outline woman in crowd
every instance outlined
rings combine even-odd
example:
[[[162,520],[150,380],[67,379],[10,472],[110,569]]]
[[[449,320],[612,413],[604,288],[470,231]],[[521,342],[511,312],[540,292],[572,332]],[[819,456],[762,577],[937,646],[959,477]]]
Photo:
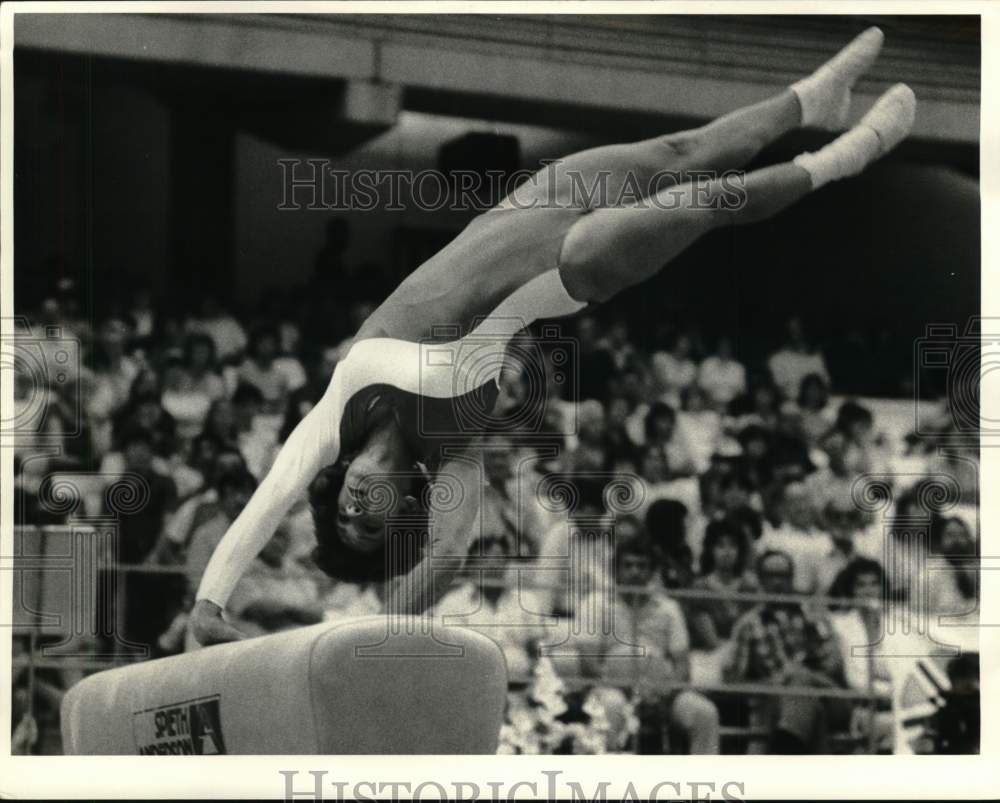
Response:
[[[893,738],[893,716],[889,709],[892,679],[882,650],[877,647],[885,635],[884,608],[887,602],[884,571],[879,561],[857,556],[840,572],[830,589],[829,596],[847,599],[846,607],[832,613],[831,622],[843,648],[845,678],[849,688],[881,696],[874,709],[867,705],[856,705],[852,713],[851,730],[854,735],[872,738],[879,750],[891,750]]]
[[[176,421],[178,438],[185,444],[189,443],[202,429],[212,401],[210,397],[200,389],[195,387],[186,371],[180,355],[168,354],[164,360],[162,371],[162,385],[161,404],[164,410]]]
[[[288,374],[282,370],[277,361],[279,354],[279,336],[277,330],[269,326],[259,328],[252,333],[249,345],[247,358],[240,367],[238,374],[239,382],[252,385],[258,389],[263,397],[265,411],[269,413],[281,413],[292,390]]]
[[[830,430],[836,420],[829,407],[829,385],[820,374],[812,373],[804,377],[800,385],[796,403],[800,424],[800,429],[809,447],[815,447]]]
[[[734,595],[759,590],[750,565],[752,555],[747,541],[732,523],[721,520],[712,522],[707,526],[701,554],[700,574],[691,585],[692,589],[711,592],[713,596],[702,599],[693,599],[689,607],[689,620],[693,644],[698,649],[715,650],[731,636],[733,626],[738,619],[751,605],[734,599]]]
[[[746,392],[747,387],[746,370],[742,363],[735,359],[732,339],[727,336],[720,336],[717,342],[715,353],[705,358],[699,366],[697,383],[709,396],[717,410],[723,412],[732,401]]]
[[[213,403],[226,395],[225,384],[219,372],[214,340],[206,334],[191,334],[186,339],[184,349],[184,365],[186,373],[186,383],[191,392],[201,393]]]
[[[692,357],[692,340],[685,332],[675,336],[671,348],[667,351],[658,351],[653,354],[651,361],[654,386],[660,400],[675,407],[680,406],[682,391],[695,383],[697,376],[697,367]]]

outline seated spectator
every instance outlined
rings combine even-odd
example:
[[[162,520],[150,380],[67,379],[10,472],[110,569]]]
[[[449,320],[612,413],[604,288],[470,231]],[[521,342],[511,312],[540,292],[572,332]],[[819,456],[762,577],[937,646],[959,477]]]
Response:
[[[577,433],[571,446],[562,456],[563,470],[569,473],[599,472],[605,469],[607,461],[606,439],[607,429],[603,405],[595,399],[589,399],[578,404],[577,419]]]
[[[156,471],[154,463],[153,437],[148,430],[133,423],[120,434],[124,472],[138,477],[144,485],[140,492],[147,497],[144,505],[123,505],[123,510],[116,509],[119,498],[110,491],[105,493],[105,513],[115,516],[118,522],[119,543],[119,560],[124,563],[137,564],[143,562],[152,551],[163,528],[165,517],[175,508],[177,497],[175,485],[170,478]]]
[[[691,674],[688,632],[681,607],[654,584],[653,553],[649,543],[640,537],[619,541],[615,552],[617,584],[612,597],[604,590],[597,590],[578,611],[574,632],[595,635],[580,640],[579,665],[583,676],[636,687],[643,700],[664,712],[664,719],[681,734],[691,754],[713,754],[719,751],[718,713],[713,703],[694,690],[673,690],[672,684],[687,682]],[[597,621],[586,621],[595,614]],[[615,623],[611,629],[603,623]]]
[[[851,730],[855,736],[871,737],[873,728],[877,748],[880,752],[892,750],[894,738],[892,712],[890,711],[892,678],[885,658],[877,647],[884,635],[885,578],[882,566],[878,561],[856,556],[839,572],[830,589],[829,595],[849,600],[846,607],[831,614],[831,623],[843,647],[845,678],[848,687],[866,693],[870,692],[881,695],[874,718],[868,706],[857,706],[852,717]]]
[[[811,457],[808,440],[802,429],[802,418],[793,411],[782,411],[779,416],[776,428],[770,439],[769,458],[775,480],[782,482],[802,480],[816,469]]]
[[[654,500],[661,497],[664,492],[669,492],[671,478],[668,469],[667,461],[662,451],[652,446],[647,446],[640,449],[639,456],[638,472],[645,487],[647,498]]]
[[[759,604],[738,620],[733,629],[733,649],[722,667],[725,682],[745,682],[819,688],[842,688],[846,686],[841,645],[827,617],[809,612],[797,602],[772,601]],[[846,722],[850,716],[850,706],[837,699],[796,695],[767,697],[770,754],[823,754],[829,752],[829,736],[831,729]],[[792,593],[794,577],[792,558],[786,553],[768,550],[757,559],[756,572],[763,591],[770,594],[783,595]]]
[[[817,529],[817,516],[807,487],[803,483],[793,482],[785,485],[777,496],[777,527],[765,522],[764,532],[757,544],[758,554],[775,550],[788,554],[792,560],[796,579],[795,590],[799,593],[808,594],[817,593],[821,587],[821,575],[824,564],[832,548],[832,544],[829,535]]]
[[[636,446],[641,446],[645,444],[645,420],[650,408],[648,400],[652,395],[648,388],[649,381],[647,375],[637,367],[632,367],[613,378],[613,384],[612,395],[625,399],[628,405],[628,412],[625,425],[626,431],[632,443]]]
[[[239,431],[235,414],[234,403],[224,397],[213,402],[208,412],[203,430],[201,435],[211,437],[222,445],[222,448],[239,449]]]
[[[385,611],[385,584],[379,581],[375,582],[351,583],[335,580],[322,597],[321,602],[324,612],[324,620],[337,621],[380,614]]]
[[[743,395],[734,399],[729,407],[725,430],[734,434],[751,425],[757,425],[771,432],[776,428],[781,406],[780,392],[768,375],[763,373],[758,373],[751,376],[747,392]]]
[[[219,512],[219,483],[225,476],[243,473],[247,471],[242,455],[238,451],[219,448],[216,442],[205,436],[200,436],[198,442],[203,452],[205,444],[209,444],[208,448],[217,450],[203,470],[204,482],[201,488],[182,502],[169,518],[164,529],[164,535],[159,544],[157,557],[160,563],[185,563],[185,555],[193,533]]]
[[[685,436],[685,440],[689,445],[698,474],[702,473],[708,469],[713,454],[717,451],[722,433],[722,420],[718,412],[710,406],[709,396],[697,385],[690,385],[681,391],[681,411],[678,415],[678,426]]]
[[[646,512],[645,529],[657,559],[656,563],[660,568],[661,579],[666,589],[688,588],[694,579],[693,554],[687,540],[686,519],[689,511],[684,504],[675,500],[661,499],[653,503]]]
[[[745,367],[735,359],[732,338],[723,335],[717,341],[715,353],[704,359],[698,368],[697,385],[705,391],[716,410],[722,413],[732,401],[746,392],[747,381]]]
[[[475,570],[474,576],[454,584],[433,610],[433,615],[440,618],[445,626],[456,625],[477,630],[497,642],[504,652],[511,679],[522,679],[530,676],[536,644],[550,638],[550,596],[547,589],[531,588],[532,572],[519,572],[516,560],[516,546],[513,539],[505,535],[486,535],[473,544],[469,553],[471,559],[490,559],[495,561],[491,566]]]
[[[865,654],[863,648],[870,646],[874,648],[881,640],[884,634],[884,608],[886,604],[886,578],[882,566],[878,561],[862,557],[855,557],[838,573],[829,590],[830,597],[845,599],[845,605],[831,613],[831,620],[839,634],[843,645],[861,649],[861,653],[855,655],[850,651],[845,652],[845,674],[849,687],[861,690],[869,688],[869,684],[873,679],[888,682],[890,678],[883,656],[878,656],[878,650],[872,649],[872,655]]]
[[[873,415],[870,410],[857,402],[845,401],[838,410],[834,427],[822,440],[822,446],[828,451],[837,452],[847,471],[856,474],[878,472],[882,464],[878,451],[882,444],[881,437],[875,432]]]
[[[539,503],[547,510],[552,512],[552,523],[539,545],[538,554],[543,557],[569,557],[581,541],[596,539],[613,529],[614,518],[606,508],[604,494],[605,484],[602,478],[585,475],[577,475],[552,486],[539,486],[539,491],[544,487],[548,489],[549,495],[546,500],[543,493]],[[593,569],[610,577],[613,556],[609,552],[605,562]],[[561,606],[561,610],[570,610],[565,606]],[[567,485],[571,486],[573,490],[569,492]]]
[[[685,434],[677,429],[677,417],[673,408],[658,401],[652,405],[645,419],[645,443],[647,450],[657,450],[665,460],[668,478],[691,476],[697,473],[697,467],[694,456]]]
[[[251,384],[240,384],[233,395],[232,406],[239,450],[252,474],[259,480],[263,479],[273,459],[276,445],[276,433],[259,426],[259,418],[264,410],[264,399],[259,389]]]
[[[953,443],[929,459],[927,463],[927,474],[942,474],[951,478],[959,486],[959,503],[970,506],[979,506],[980,462],[978,444],[957,444]]]
[[[282,411],[292,390],[289,374],[277,364],[279,337],[275,329],[265,326],[255,330],[249,342],[248,355],[240,367],[238,373],[239,382],[254,386],[261,394],[263,401],[263,412],[276,413]]]
[[[828,501],[822,511],[821,521],[824,529],[830,538],[832,546],[821,566],[819,577],[819,592],[829,593],[837,576],[856,559],[862,558],[877,561],[884,560],[883,534],[881,526],[866,529],[864,516],[850,497]]]
[[[176,423],[176,435],[182,443],[190,442],[202,429],[213,400],[201,390],[194,387],[185,371],[179,355],[169,355],[164,362],[162,373],[162,391],[160,399],[161,406]]]
[[[734,460],[735,464],[727,465],[723,463],[704,475],[701,482],[701,496],[703,508],[707,519],[725,519],[738,511],[759,506],[759,498],[750,479],[741,471],[739,462]]]
[[[737,594],[759,590],[750,565],[750,546],[733,522],[713,521],[707,527],[701,554],[701,573],[691,584],[692,589],[715,592],[717,596],[705,599],[692,599],[689,608],[689,621],[694,648],[714,650],[730,637],[735,622],[751,605],[731,597]]]
[[[221,473],[215,484],[218,503],[214,504],[208,501],[208,507],[202,515],[203,521],[194,527],[184,550],[184,564],[189,578],[196,578],[194,585],[199,581],[215,548],[230,526],[245,506],[256,488],[257,483],[253,476],[242,467]]]
[[[280,527],[246,575],[241,578],[227,609],[237,620],[234,625],[248,635],[257,635],[290,626],[293,619],[301,625],[321,621],[322,617],[318,586],[306,583],[297,591],[292,586],[301,580],[301,572],[290,568],[291,561],[286,560],[289,539],[285,527]],[[243,467],[224,469],[220,468],[220,475],[215,483],[218,502],[207,501],[197,513],[202,522],[194,524],[190,537],[182,550],[185,572],[189,583],[187,600],[191,601],[206,567],[218,543],[252,496],[257,484],[253,476]],[[292,608],[301,603],[302,612],[282,618],[285,605]],[[185,649],[189,651],[198,647],[189,631],[185,638]],[[315,606],[306,605],[302,600],[314,600]]]
[[[930,583],[929,609],[936,613],[947,613],[952,615],[969,614],[974,620],[978,615],[979,576],[977,539],[964,520],[956,516],[947,517],[938,515],[933,517],[930,529],[930,554],[938,558],[944,558],[949,570],[934,572],[934,582]]]
[[[616,465],[625,464],[634,466],[638,456],[638,451],[629,432],[629,420],[632,410],[629,402],[624,396],[614,395],[609,399],[607,411],[605,440],[606,456],[606,464],[612,471]]]
[[[219,372],[214,342],[211,337],[203,334],[192,334],[187,336],[184,345],[185,386],[189,391],[205,395],[212,403],[224,397],[226,391],[225,384]]]
[[[138,361],[126,353],[126,345],[130,330],[122,320],[110,319],[102,323],[92,357],[93,369],[88,381],[89,389],[83,400],[91,423],[95,451],[101,455],[112,448],[112,422],[129,400],[132,392],[133,385],[141,367]]]
[[[692,359],[692,340],[687,334],[681,333],[674,338],[671,348],[667,351],[658,351],[653,354],[651,360],[654,393],[659,401],[674,407],[680,406],[682,391],[695,383],[698,371],[695,363]]]
[[[731,508],[723,518],[739,532],[744,540],[750,547],[751,555],[756,555],[756,546],[763,532],[763,517],[760,512],[747,505]],[[748,571],[751,568],[748,563]]]
[[[759,425],[751,424],[739,432],[739,441],[741,448],[741,455],[736,459],[737,471],[754,493],[766,495],[774,481],[775,474],[771,452],[772,434]]]
[[[797,397],[802,380],[810,374],[817,374],[829,385],[829,374],[822,354],[811,346],[807,340],[801,318],[791,317],[786,324],[786,342],[768,358],[768,366],[775,383],[785,398],[791,400]]]
[[[132,384],[128,401],[116,416],[114,421],[115,441],[120,430],[134,426],[138,426],[147,430],[153,439],[154,450],[157,456],[165,459],[174,454],[177,449],[176,421],[163,407],[161,402],[162,386],[158,375],[152,369],[144,368],[136,376]]]
[[[203,295],[198,312],[185,322],[185,328],[188,333],[205,334],[212,339],[218,359],[224,363],[235,364],[247,346],[246,334],[239,322],[221,307],[215,294],[210,292]]]
[[[834,427],[821,441],[820,446],[826,455],[828,464],[808,477],[806,482],[819,510],[830,500],[850,496],[855,481],[861,474],[885,474],[887,470],[882,452],[882,439],[874,432],[874,421],[871,411],[856,402],[848,401],[841,404]]]
[[[796,400],[796,409],[799,419],[799,429],[809,449],[816,447],[835,423],[835,416],[829,405],[830,390],[827,381],[819,373],[811,373],[802,378]]]
[[[197,473],[201,481],[195,493],[202,491],[209,481],[219,455],[224,451],[223,444],[212,436],[198,434],[192,441],[187,451],[187,461],[192,470]]]
[[[542,478],[536,471],[534,463],[522,449],[515,447],[509,438],[502,435],[494,435],[484,439],[484,472],[487,481],[483,491],[480,515],[483,536],[508,537],[515,546],[514,554],[520,557],[537,556],[544,538],[553,523],[551,514],[539,503],[537,490]]]

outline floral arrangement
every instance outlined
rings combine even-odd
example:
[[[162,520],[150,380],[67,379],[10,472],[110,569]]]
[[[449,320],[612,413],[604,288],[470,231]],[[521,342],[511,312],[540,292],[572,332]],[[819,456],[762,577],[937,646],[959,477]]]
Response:
[[[547,657],[540,657],[533,668],[532,681],[527,691],[509,694],[507,715],[501,728],[498,754],[601,754],[625,751],[638,730],[639,723],[634,704],[620,689],[613,687],[593,686],[576,695],[567,695],[565,685]]]

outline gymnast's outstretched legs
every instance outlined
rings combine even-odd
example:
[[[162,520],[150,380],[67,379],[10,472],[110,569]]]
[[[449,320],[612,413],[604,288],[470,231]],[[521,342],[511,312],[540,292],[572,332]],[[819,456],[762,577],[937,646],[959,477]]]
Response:
[[[872,65],[880,50],[884,36],[878,28],[869,28],[814,73],[771,98],[730,113],[696,129],[660,136],[634,143],[603,146],[576,153],[542,170],[510,194],[500,207],[527,207],[533,204],[580,205],[594,208],[616,206],[643,198],[669,186],[696,179],[698,175],[738,169],[755,157],[762,149],[791,130],[803,125],[834,129],[846,124],[852,85]]]
[[[560,265],[564,285],[572,298],[593,302],[604,301],[629,286],[652,276],[702,235],[722,225],[739,225],[759,221],[774,215],[829,181],[854,175],[898,144],[909,132],[914,119],[916,101],[911,89],[901,83],[888,90],[856,126],[816,153],[802,154],[791,162],[753,171],[743,176],[729,176],[702,183],[690,182],[665,190],[644,201],[625,207],[597,209],[573,224],[563,243]]]

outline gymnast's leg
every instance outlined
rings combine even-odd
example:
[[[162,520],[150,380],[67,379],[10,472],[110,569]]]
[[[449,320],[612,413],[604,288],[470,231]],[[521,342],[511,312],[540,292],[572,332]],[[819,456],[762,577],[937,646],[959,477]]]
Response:
[[[912,91],[901,83],[888,90],[856,126],[816,153],[802,154],[793,161],[737,176],[725,177],[706,182],[689,182],[660,192],[645,201],[626,207],[598,209],[580,218],[566,233],[559,264],[563,282],[570,295],[579,301],[600,302],[654,274],[706,232],[720,226],[751,223],[771,217],[827,182],[856,174],[900,142],[912,127],[916,104]]]
[[[635,201],[667,186],[691,180],[693,171],[717,172],[737,169],[751,160],[766,146],[800,125],[836,128],[846,124],[852,86],[877,57],[883,40],[881,30],[872,27],[857,37],[816,72],[769,99],[735,111],[698,128],[632,143],[603,146],[576,153],[543,169],[511,193],[501,207],[523,207],[548,201],[556,204],[597,208]]]

